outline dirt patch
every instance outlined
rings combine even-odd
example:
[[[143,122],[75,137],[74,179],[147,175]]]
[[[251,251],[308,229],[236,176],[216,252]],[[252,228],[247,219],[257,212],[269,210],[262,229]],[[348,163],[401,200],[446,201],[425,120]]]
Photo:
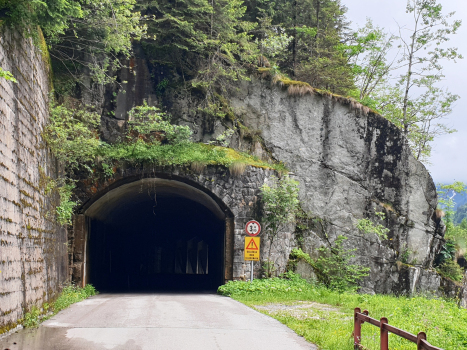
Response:
[[[326,319],[329,314],[339,314],[344,315],[338,308],[331,305],[312,302],[299,301],[293,304],[287,304],[273,303],[262,305],[254,305],[254,308],[260,311],[264,311],[272,315],[276,315],[281,314],[290,316],[300,320],[307,319]]]

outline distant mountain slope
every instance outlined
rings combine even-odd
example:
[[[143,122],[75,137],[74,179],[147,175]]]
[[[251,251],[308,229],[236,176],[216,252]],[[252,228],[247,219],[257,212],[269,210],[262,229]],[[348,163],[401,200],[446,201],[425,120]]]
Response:
[[[456,210],[460,207],[465,205],[466,203],[467,205],[467,194],[463,193],[465,194],[457,194],[454,198],[455,206],[454,210]]]
[[[456,224],[460,224],[463,219],[466,218],[467,220],[467,203],[458,207],[456,212],[454,216],[454,223]]]

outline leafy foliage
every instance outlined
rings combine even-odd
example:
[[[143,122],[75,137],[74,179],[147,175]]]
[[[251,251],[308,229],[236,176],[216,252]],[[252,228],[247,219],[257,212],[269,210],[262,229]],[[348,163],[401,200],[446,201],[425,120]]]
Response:
[[[54,65],[55,79],[59,81],[59,85],[65,81],[70,83],[72,88],[77,83],[81,83],[81,88],[91,88],[85,75],[91,74],[93,81],[102,84],[114,81],[108,69],[121,67],[121,57],[129,57],[132,51],[132,42],[146,36],[146,27],[141,21],[141,14],[133,10],[137,0],[0,0],[0,10],[6,11],[6,24],[20,30],[26,35],[32,35],[37,45],[42,40],[40,31],[35,28],[40,27],[45,36]]]
[[[60,200],[60,204],[56,208],[56,218],[57,222],[61,225],[67,225],[65,224],[71,225],[72,217],[74,208],[76,207],[78,203],[71,200],[72,195],[75,187],[73,183],[64,183],[62,186],[58,187],[58,192]]]
[[[28,28],[33,28],[40,26],[46,35],[53,37],[63,33],[68,27],[71,18],[83,18],[84,14],[80,2],[76,0],[10,0],[0,0],[0,10],[5,10],[7,15],[6,19],[6,23],[22,30],[23,32],[28,33]],[[33,30],[29,33],[38,39],[37,32]]]
[[[264,232],[269,241],[268,263],[267,274],[270,277],[271,269],[271,250],[278,233],[282,226],[294,221],[299,208],[298,189],[298,182],[292,179],[288,176],[283,176],[281,179],[271,178],[271,184],[264,184],[261,188],[262,199],[264,206],[264,214],[262,220],[264,227]]]
[[[462,280],[464,276],[464,272],[460,266],[455,261],[451,259],[447,259],[436,269],[441,275],[450,279],[457,282],[463,281]]]
[[[87,284],[84,288],[81,288],[73,285],[65,287],[60,295],[51,307],[55,314],[62,310],[73,304],[88,298],[89,297],[97,294],[96,290],[91,284]]]
[[[376,234],[379,238],[384,240],[387,239],[387,234],[390,230],[381,224],[377,224],[372,221],[373,220],[367,219],[359,219],[356,228],[358,229],[365,234]],[[385,218],[385,214],[382,212],[376,212],[375,214],[377,215],[379,219],[383,221]]]
[[[72,106],[62,105],[52,102],[50,109],[50,117],[48,125],[46,126],[42,135],[47,144],[56,158],[70,171],[77,169],[84,164],[94,161],[97,150],[101,143],[98,134],[98,127],[100,123],[100,116],[96,113],[87,111],[86,108],[76,108]]]
[[[443,220],[446,226],[446,236],[448,236],[455,230],[455,226],[453,221],[454,217],[454,199],[457,194],[465,193],[467,192],[467,188],[463,182],[458,181],[451,184],[444,185],[442,184],[437,184],[438,191],[438,195],[439,209],[443,210],[445,215],[443,218]]]
[[[467,247],[467,223],[463,225],[455,225],[454,220],[454,199],[456,195],[467,192],[465,184],[461,182],[455,182],[451,184],[446,185],[438,184],[438,198],[439,206],[444,212],[443,220],[446,226],[446,231],[445,235],[446,241],[440,252],[436,257],[434,262],[437,267],[437,271],[442,275],[447,277],[455,281],[460,281],[464,274],[462,270],[455,260],[457,251],[463,246],[463,248]]]
[[[169,118],[165,113],[161,113],[157,107],[148,106],[146,100],[142,106],[134,107],[129,113],[127,140],[131,142],[135,142],[135,139],[142,139],[149,144],[159,144],[163,141],[173,145],[179,145],[189,143],[192,132],[188,126],[180,126],[171,124]]]
[[[234,281],[230,281],[218,288],[218,293],[227,296],[235,296],[255,293],[264,294],[287,293],[292,293],[301,292],[310,288],[311,286],[307,281],[303,279],[297,274],[289,272],[279,277],[263,279],[256,279],[251,282]]]
[[[369,274],[369,268],[353,264],[350,263],[355,256],[352,253],[357,249],[348,250],[343,247],[344,241],[348,238],[340,235],[335,241],[332,247],[323,247],[319,248],[320,256],[316,261],[314,265],[318,274],[318,280],[331,289],[340,292],[357,288],[357,282]]]
[[[0,78],[3,78],[7,80],[7,81],[11,81],[15,83],[17,83],[17,81],[14,77],[11,72],[3,70],[0,66]]]
[[[450,20],[455,13],[443,14],[442,3],[435,0],[407,0],[406,12],[410,15],[410,24],[399,26],[399,35],[395,36],[384,33],[384,30],[373,26],[369,21],[365,27],[357,32],[354,44],[350,45],[350,56],[354,63],[354,72],[356,73],[358,90],[351,94],[368,106],[379,111],[389,120],[399,127],[407,138],[415,158],[422,161],[427,161],[431,154],[431,145],[434,139],[442,135],[457,131],[443,123],[443,119],[452,112],[452,107],[459,97],[438,84],[444,79],[442,61],[455,61],[463,58],[456,48],[445,47],[451,36],[456,34],[461,24],[460,20]],[[390,61],[390,48],[399,41],[397,54]],[[397,77],[392,76],[393,71],[398,73]],[[390,83],[391,79],[396,81],[395,85]]]

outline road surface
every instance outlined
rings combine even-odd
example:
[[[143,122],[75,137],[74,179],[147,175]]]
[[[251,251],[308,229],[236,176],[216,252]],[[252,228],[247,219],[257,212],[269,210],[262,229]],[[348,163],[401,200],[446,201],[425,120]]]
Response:
[[[212,350],[216,349],[229,350],[308,350],[317,348],[279,322],[229,298],[213,294],[147,294],[101,294],[75,304],[46,321],[37,329],[20,331],[0,340],[0,350],[124,350],[185,350]]]

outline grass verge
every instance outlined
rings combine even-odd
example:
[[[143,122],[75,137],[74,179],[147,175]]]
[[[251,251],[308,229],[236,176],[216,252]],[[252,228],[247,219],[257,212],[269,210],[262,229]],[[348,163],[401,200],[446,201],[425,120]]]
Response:
[[[27,313],[22,321],[23,326],[27,328],[36,327],[42,322],[48,319],[69,306],[98,293],[92,285],[88,284],[83,288],[72,286],[65,287],[55,302],[48,304],[49,303],[44,303],[41,310],[35,306]]]
[[[458,307],[455,301],[421,296],[405,297],[397,297],[389,295],[363,295],[350,292],[338,293],[318,285],[310,284],[296,275],[289,274],[289,279],[277,278],[256,280],[252,283],[239,281],[231,282],[219,288],[219,293],[228,296],[275,318],[323,350],[353,350],[353,308],[358,307],[369,310],[370,316],[377,319],[387,316],[390,324],[414,334],[423,331],[427,333],[428,340],[432,345],[448,350],[467,349],[467,310]],[[379,328],[365,323],[362,328],[362,345],[368,349],[374,350],[379,349]],[[390,333],[389,348],[393,350],[415,350],[416,345]]]

